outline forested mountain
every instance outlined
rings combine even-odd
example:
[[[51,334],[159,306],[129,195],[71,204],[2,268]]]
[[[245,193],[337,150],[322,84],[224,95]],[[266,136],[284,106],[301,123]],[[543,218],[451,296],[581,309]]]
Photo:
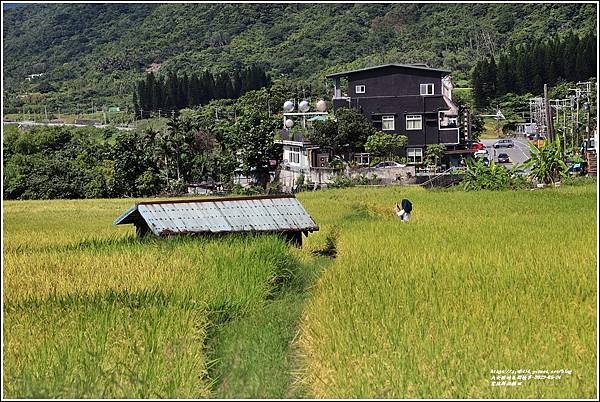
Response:
[[[137,83],[151,66],[160,75],[168,71],[191,75],[207,70],[214,74],[260,65],[272,79],[283,78],[290,81],[305,81],[324,93],[324,75],[331,71],[392,62],[408,63],[419,62],[451,69],[458,83],[469,84],[470,71],[477,61],[500,52],[504,48],[569,32],[582,36],[596,29],[596,7],[592,4],[169,4],[36,4],[4,10],[4,65],[5,105],[12,108],[32,99],[17,95],[37,93],[51,105],[67,105],[90,100],[133,103],[132,94]],[[29,81],[25,77],[35,73],[45,74]]]

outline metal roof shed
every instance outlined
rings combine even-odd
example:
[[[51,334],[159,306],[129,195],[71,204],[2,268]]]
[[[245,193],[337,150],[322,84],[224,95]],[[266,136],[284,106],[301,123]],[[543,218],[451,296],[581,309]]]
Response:
[[[319,228],[294,195],[270,195],[269,196],[235,197],[208,199],[152,201],[137,203],[114,221],[113,225],[134,224],[138,235],[145,235],[151,232],[158,236],[193,234],[219,234],[245,232],[266,233],[282,233],[297,244],[301,244],[301,234],[308,236],[309,232],[318,231]]]

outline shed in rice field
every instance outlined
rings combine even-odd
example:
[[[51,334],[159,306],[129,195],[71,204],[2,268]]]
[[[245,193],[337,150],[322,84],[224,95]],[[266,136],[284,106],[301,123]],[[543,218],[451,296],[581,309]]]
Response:
[[[311,232],[320,230],[319,228],[294,195],[270,195],[268,196],[232,197],[209,199],[174,200],[139,202],[125,212],[114,221],[113,225],[132,224],[136,227],[136,233],[141,236],[152,233],[158,236],[200,234],[205,235],[249,232],[254,233],[280,233],[285,235],[287,239],[298,245],[302,243],[302,232],[307,236]]]

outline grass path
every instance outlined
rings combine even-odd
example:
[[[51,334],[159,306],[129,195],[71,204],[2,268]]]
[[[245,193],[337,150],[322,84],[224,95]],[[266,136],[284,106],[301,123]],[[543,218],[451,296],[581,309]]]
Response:
[[[295,342],[299,334],[299,326],[305,303],[310,296],[310,288],[322,270],[332,263],[328,257],[307,258],[299,253],[306,260],[299,264],[297,274],[293,280],[282,288],[275,297],[263,306],[242,317],[220,324],[216,324],[209,333],[207,349],[209,359],[215,359],[208,376],[215,379],[212,396],[216,398],[301,398],[307,396],[306,391],[295,383],[294,373],[298,368],[299,362],[295,355]]]

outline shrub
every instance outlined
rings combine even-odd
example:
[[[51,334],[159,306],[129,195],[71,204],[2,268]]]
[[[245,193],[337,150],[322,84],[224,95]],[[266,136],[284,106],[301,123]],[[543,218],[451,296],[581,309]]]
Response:
[[[232,188],[231,190],[231,194],[238,195],[243,195],[247,196],[254,195],[259,195],[264,193],[264,189],[260,186],[257,186],[253,185],[248,187],[244,187],[239,184],[235,184]]]
[[[524,188],[528,186],[526,179],[516,172],[520,166],[516,165],[510,170],[491,161],[487,167],[484,163],[483,160],[479,159],[475,161],[467,160],[468,169],[461,184],[462,188],[466,190],[500,190]]]
[[[566,177],[566,173],[568,169],[562,158],[561,151],[560,137],[557,136],[556,142],[546,142],[542,147],[538,148],[530,143],[529,145],[531,153],[531,157],[524,164],[525,167],[530,167],[531,171],[530,176],[537,180],[538,182],[548,184],[559,180]]]
[[[332,182],[329,185],[329,187],[334,188],[342,188],[349,187],[353,186],[352,180],[348,177],[342,174],[338,174],[340,175],[336,175],[332,178]]]

